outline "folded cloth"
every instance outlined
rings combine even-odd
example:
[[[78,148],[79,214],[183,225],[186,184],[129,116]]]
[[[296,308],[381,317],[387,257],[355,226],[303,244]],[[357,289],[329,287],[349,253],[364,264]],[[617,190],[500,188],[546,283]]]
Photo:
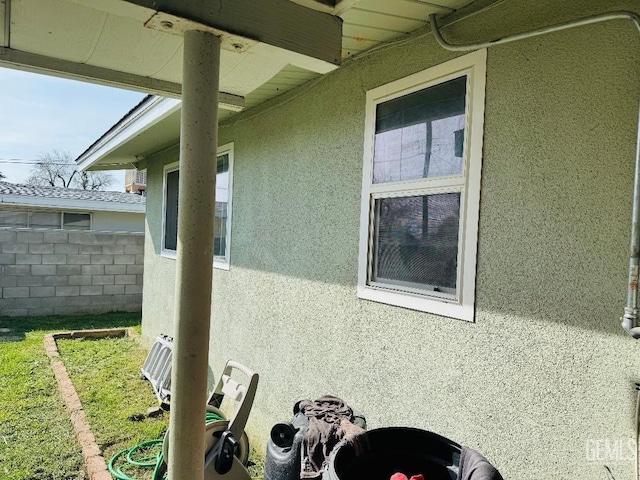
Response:
[[[361,434],[366,433],[365,430],[351,423],[354,411],[341,399],[330,395],[326,395],[314,401],[304,400],[298,403],[299,411],[309,418],[309,424],[301,445],[301,464],[300,479],[319,479],[328,466],[329,456],[338,443],[353,443],[356,447],[361,448],[357,440]]]
[[[462,480],[503,480],[503,478],[497,470],[489,463],[487,459],[478,452],[463,446],[460,460],[459,479]]]

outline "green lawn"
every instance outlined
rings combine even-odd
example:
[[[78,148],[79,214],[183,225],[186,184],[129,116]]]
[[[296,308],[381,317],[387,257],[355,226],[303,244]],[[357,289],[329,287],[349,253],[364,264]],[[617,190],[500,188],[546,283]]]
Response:
[[[43,338],[46,333],[99,328],[134,327],[139,331],[140,316],[129,314],[111,314],[107,315],[76,317],[0,318],[0,478],[10,480],[76,480],[85,479],[80,450],[71,427],[68,412],[64,409],[51,368],[43,347]],[[148,407],[159,405],[150,384],[140,378],[140,370],[147,353],[134,338],[125,338],[57,340],[60,354],[82,403],[92,430],[107,462],[116,452],[147,440],[161,438],[168,425],[168,413],[152,418],[146,415]],[[256,465],[249,469],[253,479],[262,479],[263,454],[251,451],[251,459]],[[150,478],[150,471],[143,475],[136,471],[136,478]]]
[[[76,480],[85,478],[80,448],[76,441],[69,419],[58,392],[56,383],[43,347],[44,334],[54,331],[133,326],[140,323],[140,316],[133,314],[109,314],[96,316],[58,317],[0,317],[0,478],[7,480]]]

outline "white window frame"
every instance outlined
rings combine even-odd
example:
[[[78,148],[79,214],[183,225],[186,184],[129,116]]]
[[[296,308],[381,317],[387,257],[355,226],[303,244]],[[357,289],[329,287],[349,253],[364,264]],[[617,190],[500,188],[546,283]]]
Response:
[[[229,177],[226,230],[225,248],[225,256],[214,256],[213,267],[218,269],[229,270],[230,266],[231,232],[232,203],[233,193],[233,175],[234,153],[234,145],[233,142],[218,147],[216,157],[216,167],[217,165],[217,158],[222,155],[229,154]],[[166,229],[167,188],[167,175],[180,169],[179,162],[173,162],[164,166],[163,171],[163,189],[162,222],[161,256],[172,259],[176,259],[176,250],[172,250],[165,247]]]
[[[474,321],[475,309],[475,285],[482,154],[487,51],[482,49],[368,91],[366,97],[366,106],[359,259],[357,296],[360,298],[467,321]],[[378,104],[467,75],[465,131],[463,162],[463,176],[438,177],[386,183],[373,184],[373,170],[376,112]],[[373,256],[373,227],[375,218],[374,205],[378,198],[403,197],[452,192],[460,192],[460,221],[458,243],[457,292],[454,296],[439,292],[425,291],[370,281]]]

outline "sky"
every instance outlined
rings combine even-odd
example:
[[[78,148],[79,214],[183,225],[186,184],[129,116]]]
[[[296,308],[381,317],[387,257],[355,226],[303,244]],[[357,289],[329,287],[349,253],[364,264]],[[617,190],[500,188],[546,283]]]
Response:
[[[37,161],[38,156],[56,149],[68,151],[74,159],[83,152],[143,98],[145,94],[48,76],[29,73],[0,67],[0,172],[6,176],[5,181],[20,183],[25,181],[32,166],[27,163]],[[108,190],[124,191],[124,171],[113,171],[114,183]]]

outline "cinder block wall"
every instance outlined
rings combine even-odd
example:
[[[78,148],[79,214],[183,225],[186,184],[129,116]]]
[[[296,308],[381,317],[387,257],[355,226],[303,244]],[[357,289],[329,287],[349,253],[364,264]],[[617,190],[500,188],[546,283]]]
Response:
[[[25,229],[0,229],[0,315],[9,316],[96,313],[115,311],[141,311],[142,299],[144,244],[144,233],[111,233],[48,231]]]

